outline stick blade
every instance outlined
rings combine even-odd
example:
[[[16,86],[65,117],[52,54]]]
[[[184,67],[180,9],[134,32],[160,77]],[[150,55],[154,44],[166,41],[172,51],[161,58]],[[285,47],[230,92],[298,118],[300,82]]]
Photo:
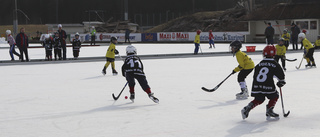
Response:
[[[284,114],[284,117],[287,117],[290,113],[290,112],[289,110],[287,114]]]
[[[214,89],[208,89],[204,87],[201,88],[201,89],[207,92],[214,92],[215,91],[215,87]]]
[[[117,100],[118,98],[117,96],[116,98],[113,92],[112,96],[114,100]]]

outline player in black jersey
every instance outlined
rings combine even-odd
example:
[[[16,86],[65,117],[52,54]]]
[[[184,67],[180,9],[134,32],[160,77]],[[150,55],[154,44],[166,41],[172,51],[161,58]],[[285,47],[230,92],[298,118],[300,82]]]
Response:
[[[79,37],[79,33],[77,32],[75,35],[75,37],[72,41],[73,53],[74,59],[78,59],[79,54],[81,46],[81,41]]]
[[[258,105],[262,104],[264,101],[266,96],[269,100],[269,101],[266,107],[266,111],[267,121],[270,117],[274,117],[275,119],[279,119],[279,115],[273,112],[273,109],[279,97],[278,91],[276,89],[273,79],[275,75],[278,79],[277,86],[280,87],[284,86],[286,84],[285,80],[285,76],[284,72],[282,68],[273,58],[275,56],[276,52],[276,48],[272,45],[267,45],[263,50],[263,56],[265,57],[260,63],[255,66],[253,80],[251,96],[255,99],[252,101],[246,106],[241,110],[242,116],[243,119],[247,118],[250,111],[252,109]]]
[[[130,90],[129,89],[130,95],[130,100],[134,101],[135,97],[134,87],[135,85],[135,79],[137,80],[144,91],[148,94],[149,98],[155,102],[156,103],[160,102],[159,101],[155,96],[154,98],[154,93],[152,93],[148,84],[145,74],[143,70],[143,65],[140,59],[136,54],[136,49],[134,46],[130,45],[126,48],[126,50],[127,56],[124,63],[122,67],[122,75],[127,78],[126,79],[128,83]]]

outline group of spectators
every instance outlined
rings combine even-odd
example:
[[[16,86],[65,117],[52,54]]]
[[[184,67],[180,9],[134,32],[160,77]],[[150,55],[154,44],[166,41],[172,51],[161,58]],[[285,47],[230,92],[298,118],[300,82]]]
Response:
[[[305,34],[306,34],[306,30],[302,30],[302,32],[299,27],[294,23],[291,24],[291,30],[290,28],[291,34],[287,34],[287,29],[284,30],[284,34],[280,37],[284,39],[285,39],[287,43],[285,44],[287,48],[289,44],[289,41],[290,39],[292,44],[293,50],[298,50],[298,36],[301,32]],[[273,45],[274,43],[274,37],[275,31],[270,22],[266,24],[268,25],[267,26],[265,30],[266,41],[268,45]],[[316,43],[315,46],[318,46]],[[302,45],[301,48],[299,49],[302,49]],[[319,40],[319,35],[318,38]]]
[[[13,55],[15,55],[19,57],[19,60],[21,60],[21,62],[27,62],[29,61],[28,50],[29,44],[28,37],[25,33],[25,28],[20,28],[20,33],[16,35],[15,39],[12,35],[10,30],[8,30],[6,31],[7,37],[8,42],[10,46],[10,50],[9,51],[12,62],[13,61],[15,60]],[[65,60],[66,60],[66,51],[67,53],[66,46],[67,33],[63,30],[62,29],[62,25],[60,24],[59,23],[57,32],[59,35],[60,40],[61,38],[62,55],[62,59]],[[15,46],[17,46],[19,50],[20,54],[19,53],[15,51]],[[24,58],[25,55],[25,60]]]

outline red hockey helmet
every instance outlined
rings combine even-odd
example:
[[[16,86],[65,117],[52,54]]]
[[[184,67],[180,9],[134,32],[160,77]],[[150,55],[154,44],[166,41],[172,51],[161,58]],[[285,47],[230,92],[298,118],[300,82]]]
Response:
[[[212,33],[212,30],[209,30],[209,33]]]
[[[272,45],[267,45],[263,50],[263,56],[269,58],[271,58],[275,56],[276,52],[276,48]]]
[[[196,34],[197,32],[198,36],[201,32],[201,30],[197,30]]]

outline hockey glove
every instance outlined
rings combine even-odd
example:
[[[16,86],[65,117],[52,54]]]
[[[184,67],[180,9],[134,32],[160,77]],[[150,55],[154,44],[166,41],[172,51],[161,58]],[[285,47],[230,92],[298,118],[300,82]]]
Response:
[[[115,49],[114,53],[117,54],[119,54],[118,50]]]
[[[285,81],[278,81],[276,85],[280,88],[284,86],[286,83]]]

